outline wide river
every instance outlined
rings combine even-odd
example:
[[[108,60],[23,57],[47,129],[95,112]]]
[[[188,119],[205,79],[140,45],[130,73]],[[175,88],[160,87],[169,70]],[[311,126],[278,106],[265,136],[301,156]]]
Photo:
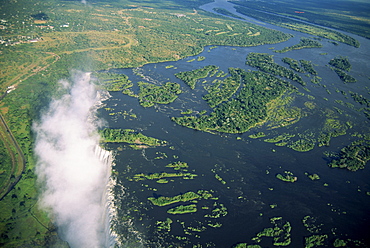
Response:
[[[322,48],[296,50],[281,54],[273,51],[298,43],[301,37],[313,36],[274,26],[243,16],[249,22],[293,34],[294,38],[278,44],[252,47],[205,47],[201,54],[174,62],[149,64],[139,68],[113,70],[127,75],[132,82],[144,81],[160,85],[167,82],[178,82],[184,92],[171,104],[145,108],[139,105],[138,99],[116,92],[111,93],[112,97],[105,101],[106,106],[100,110],[100,116],[106,120],[109,127],[131,129],[168,142],[167,146],[135,150],[124,144],[109,144],[116,154],[115,174],[118,179],[116,201],[120,204],[116,228],[124,247],[138,247],[138,241],[145,247],[231,247],[238,243],[257,244],[257,240],[251,240],[265,228],[280,228],[282,234],[274,236],[276,240],[283,241],[292,238],[289,247],[305,247],[305,237],[321,238],[325,247],[332,247],[336,239],[346,240],[348,247],[370,247],[370,217],[370,168],[351,172],[345,169],[331,168],[327,165],[330,160],[325,154],[338,151],[358,138],[353,135],[370,133],[368,120],[360,109],[364,108],[352,99],[349,92],[355,92],[369,98],[370,69],[369,64],[370,40],[350,34],[361,43],[360,49],[343,44],[336,46],[324,39],[320,40]],[[256,70],[244,63],[249,52],[267,53],[273,55],[276,63],[284,65],[281,59],[286,57],[311,61],[322,79],[320,84],[311,83],[310,77],[300,74],[307,83],[306,88],[294,83],[300,93],[293,93],[295,98],[293,105],[301,109],[302,117],[298,122],[290,126],[271,130],[267,125],[255,128],[244,134],[213,134],[189,129],[175,124],[170,118],[174,116],[181,116],[180,112],[189,109],[194,111],[211,110],[202,97],[206,92],[203,85],[209,85],[215,77],[199,81],[194,91],[174,76],[176,72],[193,70],[208,65],[215,65],[225,72],[232,66],[246,70]],[[300,152],[263,141],[281,134],[295,134],[294,140],[300,137],[315,137],[323,130],[328,119],[347,127],[346,134],[332,139],[329,147],[317,147],[307,152]],[[186,162],[189,167],[187,172],[198,175],[192,179],[180,177],[168,178],[168,183],[159,183],[154,180],[132,181],[134,175],[140,173],[179,172],[165,166],[176,161]],[[160,207],[152,204],[147,197],[172,196],[204,189],[213,195],[212,199],[201,198],[194,202],[182,202]],[[337,56],[348,56],[353,69],[348,73],[357,79],[356,83],[344,84],[328,66],[328,61]],[[237,15],[232,5],[224,0],[217,0],[200,8],[213,13],[213,8],[224,8]],[[168,214],[167,209],[195,203],[198,212],[178,215]],[[298,180],[292,183],[278,180],[276,174],[292,173]],[[259,246],[273,248],[274,238],[261,236]],[[169,229],[158,230],[159,221],[165,221],[169,218],[172,222]],[[268,135],[264,138],[253,139],[248,136],[262,131]],[[321,179],[311,180],[307,175],[318,174]],[[205,60],[196,60],[202,55]],[[270,219],[275,217],[283,217],[278,220]],[[314,103],[314,108],[306,102]],[[286,228],[288,222],[292,230]]]

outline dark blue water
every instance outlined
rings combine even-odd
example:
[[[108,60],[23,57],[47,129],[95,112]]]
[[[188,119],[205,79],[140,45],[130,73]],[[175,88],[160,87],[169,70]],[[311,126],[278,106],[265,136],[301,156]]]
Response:
[[[119,214],[122,226],[118,233],[127,240],[123,242],[127,247],[138,247],[139,242],[145,247],[192,247],[199,244],[199,247],[230,247],[239,242],[254,243],[251,239],[266,227],[273,227],[269,218],[280,216],[292,226],[290,247],[304,247],[304,237],[315,234],[328,235],[324,245],[331,248],[335,238],[358,240],[362,242],[362,247],[370,244],[368,236],[369,228],[370,187],[369,182],[370,168],[354,172],[341,169],[334,169],[327,166],[328,158],[323,155],[325,151],[337,151],[357,138],[351,136],[354,132],[369,133],[369,122],[358,108],[362,108],[350,98],[335,90],[352,91],[369,97],[368,90],[370,71],[367,63],[370,45],[368,40],[358,37],[362,45],[358,49],[342,44],[336,46],[322,39],[323,48],[297,50],[282,54],[274,53],[271,48],[280,49],[297,43],[301,36],[311,37],[297,32],[287,31],[296,35],[293,39],[279,44],[245,48],[229,47],[205,48],[201,55],[207,58],[202,61],[186,62],[199,56],[187,58],[179,61],[145,65],[138,70],[145,78],[136,75],[133,69],[117,69],[116,72],[127,74],[132,82],[147,81],[160,85],[170,81],[180,83],[184,91],[175,102],[168,105],[159,105],[149,108],[141,107],[137,99],[115,92],[106,102],[106,107],[113,108],[115,113],[124,111],[135,114],[136,118],[123,114],[109,115],[112,111],[101,109],[100,115],[107,120],[107,125],[111,128],[130,128],[149,136],[165,140],[169,143],[168,146],[136,150],[122,144],[111,144],[110,148],[116,152],[116,166],[119,182],[125,189],[125,194],[121,194]],[[271,131],[265,126],[255,128],[244,134],[214,134],[193,130],[177,125],[169,119],[173,116],[180,116],[180,112],[187,109],[212,111],[200,97],[206,93],[203,86],[211,82],[213,78],[207,79],[207,83],[198,82],[196,89],[192,90],[173,75],[177,72],[196,69],[210,64],[219,66],[225,73],[229,67],[237,67],[246,70],[255,70],[245,64],[246,55],[251,52],[260,52],[273,54],[276,62],[282,65],[281,58],[286,57],[313,61],[325,87],[310,83],[309,78],[301,74],[307,85],[308,91],[293,83],[303,95],[295,94],[296,98],[294,104],[302,109],[304,115],[299,122],[291,126]],[[279,147],[259,139],[252,139],[247,136],[258,131],[282,133],[287,132],[319,132],[326,117],[324,113],[331,109],[342,122],[350,121],[353,126],[346,135],[331,139],[330,147],[316,147],[308,152],[298,152],[286,147]],[[200,200],[197,204],[198,212],[181,215],[172,215],[165,213],[168,209],[182,204],[161,207],[155,206],[148,201],[147,197],[172,196],[201,189],[213,191],[218,200]],[[165,165],[177,161],[188,162],[189,171],[198,175],[194,180],[176,178],[166,184],[159,184],[152,180],[134,182],[129,179],[138,173],[174,172]],[[348,56],[353,68],[349,74],[358,79],[356,84],[343,84],[338,77],[327,65],[328,61],[338,55]],[[216,219],[206,218],[215,203],[224,205],[227,209],[227,215]],[[316,233],[310,233],[301,222],[305,216],[312,216],[320,230]],[[295,183],[289,183],[278,180],[274,175],[290,170],[298,179]],[[156,230],[156,221],[171,218],[173,222],[169,232]],[[272,238],[263,238],[260,245],[264,247],[272,247]],[[313,110],[306,109],[303,104],[307,101],[313,101],[318,106]],[[201,232],[187,230],[188,234],[184,233],[184,227],[207,227]],[[340,100],[354,104],[353,109],[338,104],[333,100]],[[318,173],[321,179],[312,181],[304,173]],[[212,228],[208,224],[222,223],[220,228]],[[216,173],[227,183],[223,184],[215,178]],[[307,95],[315,96],[314,100],[307,98]],[[158,159],[161,154],[167,154],[164,158]],[[344,111],[341,115],[335,108]],[[185,238],[180,241],[176,236]],[[174,68],[165,68],[171,64]]]

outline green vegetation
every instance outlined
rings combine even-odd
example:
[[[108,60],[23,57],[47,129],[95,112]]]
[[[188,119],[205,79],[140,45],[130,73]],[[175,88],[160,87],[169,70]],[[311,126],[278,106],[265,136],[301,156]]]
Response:
[[[345,72],[337,68],[332,67],[332,70],[334,70],[342,81],[345,83],[355,83],[357,80],[356,79]]]
[[[246,64],[253,67],[257,68],[262,71],[268,73],[270,73],[274,75],[284,77],[288,79],[292,80],[304,86],[306,85],[302,78],[291,70],[279,65],[275,63],[273,59],[273,55],[270,55],[266,53],[249,53],[247,57],[247,60]]]
[[[314,69],[312,64],[311,61],[301,60],[300,59],[301,66],[302,66],[304,70],[312,75],[316,75],[318,74],[316,70]]]
[[[370,99],[367,98],[362,95],[358,94],[359,93],[355,93],[351,91],[350,90],[350,94],[354,101],[362,105],[365,105],[366,107],[370,107]]]
[[[197,208],[195,204],[190,204],[192,205],[182,205],[172,208],[167,211],[167,213],[172,214],[184,214],[197,212]]]
[[[202,68],[190,71],[176,73],[175,76],[182,80],[183,81],[192,89],[194,89],[196,85],[197,80],[199,79],[208,77],[209,74],[213,75],[218,72],[218,67],[213,65],[209,65]]]
[[[138,82],[138,83],[140,90],[138,96],[140,104],[144,107],[150,107],[154,105],[155,103],[160,104],[167,104],[173,102],[178,96],[182,92],[178,83],[174,83],[168,82],[165,84],[161,86],[159,86],[149,83],[142,82]]]
[[[266,142],[273,143],[284,142],[290,139],[291,138],[297,136],[294,134],[289,134],[285,133],[271,138],[265,139],[263,140]]]
[[[227,215],[228,214],[227,209],[224,205],[225,204],[215,202],[213,205],[213,208],[211,214],[206,214],[204,217],[208,218],[217,219],[221,217],[223,217]]]
[[[207,102],[211,108],[213,108],[223,102],[228,100],[233,94],[235,94],[238,89],[240,85],[240,81],[237,80],[240,78],[234,77],[228,77],[222,81],[217,79],[213,81],[212,85],[206,88],[208,92],[208,94],[204,95],[202,98],[207,101]]]
[[[294,176],[292,172],[288,171],[286,171],[285,170],[284,175],[280,174],[277,174],[276,177],[277,178],[283,181],[288,182],[293,182],[297,181],[298,178]]]
[[[333,159],[328,165],[333,168],[345,168],[351,171],[356,171],[360,169],[364,169],[364,168],[366,164],[370,159],[370,141],[368,140],[358,140],[353,142],[349,145],[341,149],[338,158]]]
[[[365,115],[367,119],[370,119],[370,100],[364,96],[354,92],[350,91],[350,94],[354,101],[360,104],[365,106],[365,107],[361,109]]]
[[[337,239],[336,239],[333,244],[334,247],[345,247],[347,246],[347,242],[345,240]]]
[[[161,196],[157,198],[152,197],[148,198],[152,203],[153,204],[157,206],[164,206],[169,205],[175,203],[182,202],[186,202],[191,201],[197,199],[199,199],[201,196],[193,192],[188,192],[186,193],[172,197],[167,197]]]
[[[169,232],[171,229],[171,224],[174,222],[169,218],[167,218],[166,221],[157,221],[156,223],[158,232],[159,231],[163,231],[161,230]]]
[[[305,237],[305,248],[310,248],[312,247],[324,245],[324,241],[328,238],[328,235],[324,234],[325,235],[314,235],[307,237]]]
[[[273,143],[277,146],[285,146],[299,152],[306,152],[312,150],[317,145],[320,147],[325,146],[329,146],[331,139],[336,137],[341,136],[346,134],[348,129],[352,128],[353,125],[349,122],[340,121],[335,114],[333,110],[328,109],[324,109],[322,112],[325,117],[321,122],[322,123],[319,130],[310,129],[306,129],[302,132],[299,132],[297,128],[295,132],[286,133],[282,133],[278,134],[272,133],[272,135],[265,135],[263,140],[266,142]],[[300,110],[294,110],[294,107],[290,118],[298,118],[294,121],[298,121],[300,117]],[[309,109],[314,110],[316,109],[316,105],[311,102],[305,102],[305,104]],[[272,111],[270,119],[275,117],[274,113],[276,114],[278,110]],[[271,128],[279,127],[285,125],[279,125],[275,126],[274,122],[272,122]],[[281,114],[281,118],[285,116],[284,114]],[[290,124],[288,121],[286,125]],[[259,137],[251,136],[255,138]],[[267,124],[268,127],[270,124]]]
[[[319,27],[315,25],[312,25],[308,23],[286,17],[276,15],[265,12],[263,12],[250,8],[250,2],[244,2],[236,1],[232,3],[234,3],[241,6],[237,6],[236,8],[238,12],[262,21],[286,28],[305,33],[329,39],[347,44],[351,46],[358,47],[360,46],[360,43],[355,39],[347,35],[330,29]],[[247,7],[240,7],[245,5]]]
[[[255,139],[264,137],[267,135],[263,132],[257,132],[259,133],[252,134],[247,137],[249,137]]]
[[[102,135],[101,136],[102,142],[114,142],[121,143],[121,142],[133,144],[135,148],[144,148],[150,146],[161,146],[166,145],[167,142],[154,138],[143,135],[143,134],[130,129],[114,129],[106,128],[98,132]]]
[[[311,150],[314,148],[315,144],[315,140],[310,138],[303,138],[292,142],[286,146],[296,151],[302,152],[306,152]]]
[[[357,80],[353,77],[345,73],[350,71],[352,66],[351,65],[348,59],[348,58],[340,56],[337,57],[329,61],[329,65],[334,66],[330,68],[335,71],[341,80],[345,83],[355,83]]]
[[[302,116],[302,110],[296,106],[292,106],[295,97],[290,95],[295,91],[287,91],[285,94],[271,101],[267,105],[267,125],[266,125],[269,129],[273,129],[290,126],[291,125],[298,122]]]
[[[189,165],[185,162],[178,161],[167,165],[166,166],[166,167],[171,168],[175,169],[173,170],[178,170],[187,171],[188,166]]]
[[[267,104],[278,97],[284,94],[289,84],[270,75],[262,72],[246,72],[240,69],[233,69],[229,68],[232,77],[237,78],[243,82],[244,86],[234,98],[222,103],[215,107],[213,112],[209,115],[172,117],[172,120],[179,124],[193,129],[205,131],[215,131],[229,133],[242,133],[248,131],[250,128],[263,123],[267,120]]]
[[[306,172],[305,175],[307,176],[312,180],[319,180],[320,178],[318,174],[314,173],[315,174],[310,174]]]
[[[282,217],[275,217],[270,219],[271,224],[273,224],[273,227],[266,228],[262,231],[258,233],[257,233],[256,237],[252,238],[252,240],[257,242],[261,242],[262,237],[268,237],[273,238],[273,245],[278,246],[286,246],[290,245],[291,241],[290,235],[291,229],[291,227],[290,222],[282,220]]]
[[[329,64],[341,70],[348,71],[348,72],[350,71],[352,66],[351,65],[347,57],[339,56],[332,59],[329,62]]]
[[[11,140],[7,140],[5,133],[6,127],[3,127],[3,125],[0,125],[0,137],[4,140],[0,140],[0,200],[8,193],[11,186],[17,179],[23,168],[23,166],[19,167],[15,156],[15,152],[11,148]]]
[[[308,231],[313,234],[316,233],[316,234],[320,232],[323,225],[324,224],[318,224],[316,218],[311,216],[305,216],[302,221],[303,224],[307,231]]]
[[[118,74],[114,73],[104,72],[96,73],[96,72],[91,75],[96,77],[102,82],[99,86],[106,90],[111,91],[122,91],[129,88],[133,86],[133,83],[129,80],[127,75],[122,74]]]
[[[275,50],[275,52],[280,53],[284,53],[293,50],[297,50],[307,48],[321,48],[322,46],[323,45],[319,42],[318,41],[303,37],[299,40],[301,41],[297,44],[289,47],[286,47],[281,50]]]
[[[285,57],[285,58],[282,59],[283,62],[289,65],[289,67],[293,70],[298,72],[303,73],[305,72],[303,68],[302,69],[298,61],[297,60]]]
[[[226,181],[223,180],[222,177],[217,174],[215,174],[215,178],[223,184],[226,184]]]
[[[246,243],[240,243],[232,247],[235,248],[263,248],[259,245],[249,245]]]
[[[132,180],[136,181],[147,180],[158,180],[166,178],[177,178],[181,177],[184,179],[193,179],[197,176],[196,174],[180,172],[176,173],[172,173],[162,172],[163,173],[159,173],[145,174],[143,173],[135,174]],[[161,181],[160,183],[164,182],[165,181]]]

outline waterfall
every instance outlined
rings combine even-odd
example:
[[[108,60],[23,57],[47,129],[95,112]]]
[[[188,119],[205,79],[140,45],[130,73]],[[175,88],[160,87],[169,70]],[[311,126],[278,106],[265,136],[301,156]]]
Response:
[[[103,195],[101,204],[104,206],[104,211],[102,224],[104,225],[104,233],[102,236],[105,238],[104,245],[107,248],[114,247],[116,243],[117,234],[113,231],[111,226],[112,220],[116,215],[116,210],[114,206],[114,199],[113,188],[115,184],[115,180],[111,176],[111,172],[113,160],[112,152],[102,149],[98,144],[95,148],[95,154],[106,168],[107,168],[106,173],[107,171],[106,178],[106,189]]]
[[[70,80],[62,80],[60,84],[61,92],[60,97],[53,100],[48,108],[43,114],[39,122],[34,123],[33,128],[36,134],[35,151],[37,160],[36,171],[42,190],[40,198],[40,206],[50,213],[50,217],[57,226],[60,237],[69,243],[72,248],[89,248],[114,247],[116,243],[116,234],[111,231],[111,222],[115,215],[113,189],[115,182],[111,175],[113,157],[112,153],[103,149],[99,145],[100,138],[97,132],[100,120],[96,119],[96,111],[101,105],[103,95],[98,92],[90,77],[90,73],[75,72]]]

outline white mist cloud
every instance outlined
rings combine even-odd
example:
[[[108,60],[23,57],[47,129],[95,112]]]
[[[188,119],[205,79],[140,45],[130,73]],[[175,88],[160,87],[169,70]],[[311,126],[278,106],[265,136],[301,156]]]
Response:
[[[81,3],[86,4],[88,2],[85,0],[81,0]]]
[[[39,123],[34,125],[34,129],[37,135],[35,149],[38,160],[37,165],[37,174],[44,187],[41,199],[41,205],[49,211],[54,219],[62,238],[66,240],[72,247],[105,247],[107,243],[105,194],[111,166],[106,164],[97,156],[95,151],[99,143],[99,138],[96,132],[97,128],[91,118],[94,114],[94,105],[99,101],[96,89],[90,79],[90,74],[77,72],[72,77],[72,84],[65,80],[60,82],[62,87],[70,92],[60,98],[52,101],[47,112],[42,117]]]

